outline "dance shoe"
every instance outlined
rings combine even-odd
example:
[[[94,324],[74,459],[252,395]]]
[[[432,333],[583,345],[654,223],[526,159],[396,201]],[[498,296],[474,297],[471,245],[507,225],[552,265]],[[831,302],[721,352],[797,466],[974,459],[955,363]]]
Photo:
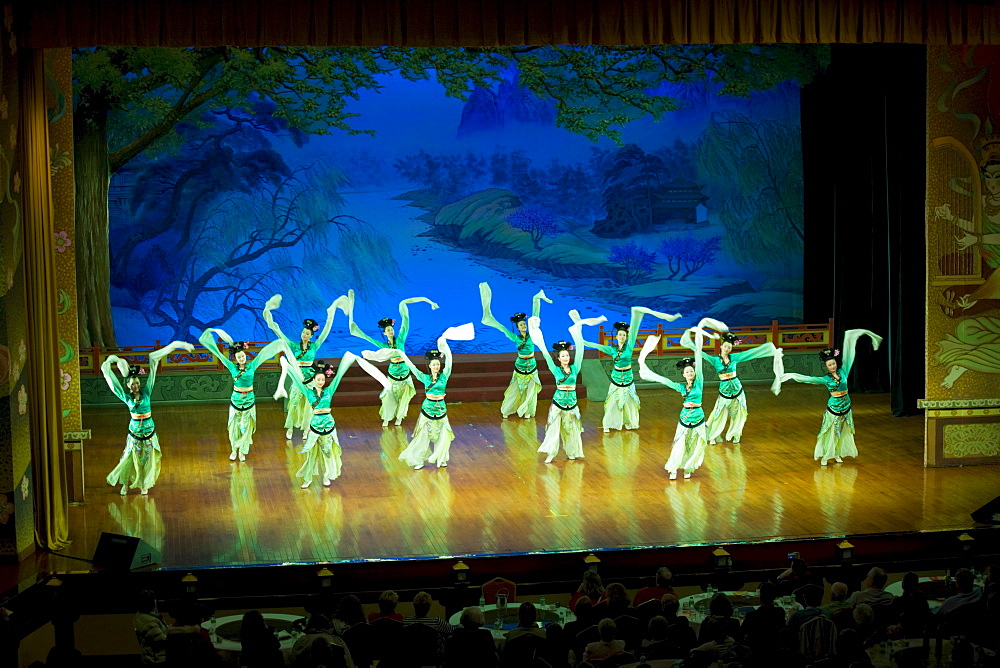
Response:
[[[577,458],[574,456],[568,456],[568,459],[570,460],[574,460]]]
[[[148,494],[148,490],[147,488],[143,488],[140,493],[143,495],[147,495]]]
[[[827,466],[828,464],[828,460],[826,459],[822,459],[821,461],[821,465],[823,466]]]
[[[246,458],[244,454],[242,453],[240,453],[238,457],[238,458],[240,462],[244,462]]]
[[[399,418],[401,419],[396,419],[394,424],[396,425],[394,426],[400,426],[401,424],[401,420],[403,419]]]
[[[422,464],[421,464],[413,467],[413,470],[418,470],[422,469],[424,465]]]
[[[438,464],[438,468],[443,468],[448,466],[448,462],[445,462]]]
[[[709,445],[716,445],[716,441],[714,440],[710,440],[709,443]]]
[[[128,489],[126,485],[122,485],[120,492],[120,494],[124,496],[125,495],[127,494]]]
[[[384,427],[388,426],[389,422],[389,420],[383,420],[382,426]]]
[[[677,475],[676,471],[669,473],[669,479],[671,480],[675,480],[677,479]]]
[[[238,456],[238,452],[234,450],[229,457],[230,461],[234,461],[236,460]]]
[[[323,486],[330,486],[331,482],[332,481],[328,478],[324,478],[323,481]]]
[[[301,489],[305,489],[309,487],[310,486],[312,481],[310,480],[308,480],[301,485]]]
[[[683,476],[685,480],[691,478],[692,474],[692,472],[690,471],[686,471]]]
[[[835,457],[835,461],[838,463],[843,463],[844,460],[841,457],[837,456],[839,457]]]
[[[604,428],[603,431],[605,433],[610,433],[610,428]]]
[[[554,455],[550,455],[545,459],[545,463],[547,464],[552,463],[553,459],[554,459]]]

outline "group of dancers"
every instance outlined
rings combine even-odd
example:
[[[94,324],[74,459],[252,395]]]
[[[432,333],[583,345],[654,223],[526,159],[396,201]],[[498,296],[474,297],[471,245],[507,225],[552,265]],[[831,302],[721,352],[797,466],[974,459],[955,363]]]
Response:
[[[437,340],[437,347],[425,352],[426,372],[417,367],[404,350],[410,324],[409,305],[422,302],[437,310],[437,304],[424,297],[405,299],[399,303],[399,331],[395,318],[382,318],[377,324],[383,340],[368,336],[354,321],[354,294],[351,290],[328,306],[324,326],[307,317],[297,340],[285,336],[271,313],[281,306],[280,294],[266,301],[262,318],[278,337],[250,359],[247,345],[217,328],[205,329],[198,341],[226,367],[233,379],[228,422],[231,460],[246,461],[256,428],[255,371],[262,363],[280,353],[281,376],[274,399],[286,397],[286,439],[293,440],[295,430],[302,430],[304,462],[297,473],[306,489],[318,477],[326,487],[342,473],[341,449],[331,408],[332,398],[349,367],[355,362],[382,386],[380,415],[383,427],[401,424],[416,393],[413,377],[424,385],[424,397],[411,439],[398,458],[417,471],[428,464],[446,468],[454,433],[449,422],[445,399],[453,362],[449,341],[474,339],[473,323],[447,328]],[[708,445],[724,440],[739,443],[748,415],[744,390],[737,374],[737,364],[762,357],[772,357],[775,395],[786,380],[827,386],[829,396],[813,454],[823,465],[858,455],[847,383],[859,337],[868,336],[877,350],[882,338],[865,329],[846,331],[842,350],[828,349],[819,352],[827,373],[816,377],[784,372],[782,350],[769,342],[741,352],[732,351],[742,341],[721,321],[703,317],[697,326],[686,329],[679,342],[694,353],[676,362],[682,381],[674,381],[651,370],[646,359],[659,345],[659,336],[647,336],[637,359],[640,378],[667,386],[682,395],[682,408],[665,468],[671,481],[682,471],[685,479],[702,465]],[[634,347],[644,314],[671,322],[682,316],[632,306],[630,322],[614,322],[615,342],[606,345],[585,340],[582,328],[606,322],[606,317],[582,318],[576,310],[570,311],[569,340],[558,340],[549,349],[541,329],[540,302],[552,303],[541,289],[533,298],[531,317],[521,311],[511,315],[508,329],[491,314],[492,291],[487,283],[481,283],[482,323],[501,331],[517,348],[512,376],[500,406],[501,417],[534,418],[541,386],[535,353],[537,347],[554,379],[555,388],[539,450],[550,464],[562,447],[568,459],[583,458],[582,425],[575,388],[586,348],[598,349],[612,358],[611,378],[602,423],[604,431],[639,428],[640,403],[633,376]],[[195,349],[191,343],[177,341],[149,354],[149,371],[111,354],[102,365],[102,373],[116,396],[129,407],[131,417],[123,455],[106,479],[110,485],[121,485],[121,495],[136,488],[146,495],[160,474],[161,450],[151,412],[150,398],[159,363],[171,352]],[[377,349],[343,353],[336,368],[316,356],[330,332],[337,309],[348,317],[350,333],[373,345]],[[710,416],[702,408],[705,360],[719,376],[719,395]],[[718,357],[702,351],[708,338],[721,341]],[[389,362],[386,374],[371,362]],[[218,339],[227,345],[228,356],[219,350]],[[124,380],[124,387],[114,372],[115,367]]]

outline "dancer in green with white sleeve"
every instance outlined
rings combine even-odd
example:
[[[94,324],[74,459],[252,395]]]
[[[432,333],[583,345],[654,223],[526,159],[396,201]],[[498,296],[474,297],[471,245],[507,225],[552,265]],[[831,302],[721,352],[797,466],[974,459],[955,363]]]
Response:
[[[527,316],[524,312],[515,313],[510,318],[516,333],[503,326],[491,313],[491,304],[492,292],[487,282],[479,283],[483,312],[482,323],[501,331],[517,348],[517,355],[511,380],[505,392],[501,407],[501,413],[504,420],[514,413],[523,418],[530,418],[535,415],[537,407],[537,397],[541,387],[535,356],[535,348],[528,333]],[[546,297],[544,290],[540,290],[533,298],[532,317],[538,317],[540,313],[540,302],[543,300],[551,304],[551,300]]]
[[[387,426],[393,419],[398,426],[408,413],[409,403],[416,393],[409,369],[400,355],[389,359],[388,376],[391,383],[390,388],[382,391],[380,395],[381,404],[380,413],[383,427]],[[427,302],[433,310],[439,308],[436,303],[424,297],[411,298],[403,300],[399,303],[400,323],[399,333],[395,331],[396,320],[392,318],[381,318],[377,324],[385,340],[381,342],[373,339],[363,332],[355,323],[353,315],[354,293],[352,289],[348,294],[350,304],[348,309],[350,333],[384,350],[393,349],[404,351],[410,325],[408,305],[419,302]]]
[[[790,380],[803,383],[824,385],[829,393],[825,412],[814,450],[814,459],[819,459],[822,466],[826,466],[831,458],[838,462],[843,462],[843,457],[857,457],[858,452],[854,439],[855,429],[847,382],[854,360],[857,341],[862,336],[868,336],[872,341],[873,349],[877,350],[883,338],[866,329],[853,329],[845,332],[844,338],[842,363],[838,364],[841,351],[828,349],[821,351],[819,355],[827,371],[826,375],[815,377],[792,373],[786,373],[781,376],[782,382]]]
[[[143,496],[155,485],[161,470],[161,451],[151,411],[151,397],[160,361],[175,350],[184,350],[190,353],[195,348],[190,343],[175,341],[162,348],[149,354],[149,374],[144,386],[139,379],[146,373],[139,365],[129,365],[127,361],[114,355],[108,356],[101,366],[101,371],[112,392],[130,409],[130,419],[125,448],[118,464],[106,477],[108,484],[113,485],[121,484],[120,494],[125,495],[130,488],[139,488]],[[112,369],[116,366],[125,380],[124,389]]]
[[[256,429],[256,400],[254,390],[254,375],[257,368],[263,363],[280,352],[288,350],[284,340],[277,340],[268,344],[252,359],[248,359],[247,351],[250,345],[243,341],[235,341],[223,330],[216,328],[205,329],[198,341],[229,371],[233,378],[233,387],[230,402],[228,430],[231,447],[230,460],[245,461]],[[216,335],[228,344],[228,357],[221,354],[217,346]]]

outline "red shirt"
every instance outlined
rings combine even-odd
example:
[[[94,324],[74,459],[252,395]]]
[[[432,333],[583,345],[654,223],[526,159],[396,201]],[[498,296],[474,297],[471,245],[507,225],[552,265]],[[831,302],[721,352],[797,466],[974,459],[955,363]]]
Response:
[[[657,586],[653,586],[644,588],[638,591],[632,603],[633,607],[637,607],[641,604],[650,600],[655,600],[659,601],[664,594],[676,594],[672,588],[664,588]]]

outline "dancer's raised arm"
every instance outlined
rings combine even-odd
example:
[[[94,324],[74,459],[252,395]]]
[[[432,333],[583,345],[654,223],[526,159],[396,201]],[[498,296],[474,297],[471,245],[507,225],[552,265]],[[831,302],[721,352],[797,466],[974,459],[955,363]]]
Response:
[[[450,377],[453,364],[453,357],[452,352],[448,343],[449,340],[472,340],[474,337],[474,327],[472,323],[466,323],[465,325],[450,327],[438,338],[437,343],[438,348],[446,358],[442,372],[446,377]]]
[[[540,329],[540,317],[533,316],[528,319],[528,329],[530,338],[536,347],[540,350],[547,365],[551,373],[555,376],[558,372],[559,367],[555,362],[545,342],[543,333]]]
[[[234,339],[223,330],[218,328],[208,328],[199,336],[199,342],[231,373],[235,373],[236,367],[230,359],[218,349],[216,337],[220,338],[228,344],[232,344]]]
[[[165,346],[149,354],[149,376],[144,386],[144,390],[151,394],[160,362],[170,354],[178,350],[184,350],[189,353],[193,352],[194,348],[193,344],[181,341],[173,341]]]
[[[655,334],[646,338],[638,359],[640,377],[644,380],[663,384],[680,393],[684,393],[685,385],[672,380],[656,373],[647,365],[646,359],[656,348],[661,338]]]
[[[853,329],[845,332],[843,346],[843,351],[841,371],[844,377],[847,377],[853,365],[855,359],[857,342],[860,337],[867,336],[872,340],[872,344],[873,350],[878,350],[883,338],[867,329]]]
[[[536,317],[540,317],[540,304],[542,300],[550,304],[554,303],[545,294],[544,290],[539,290],[539,292],[534,295],[532,299],[533,304],[532,307],[532,316]]]

